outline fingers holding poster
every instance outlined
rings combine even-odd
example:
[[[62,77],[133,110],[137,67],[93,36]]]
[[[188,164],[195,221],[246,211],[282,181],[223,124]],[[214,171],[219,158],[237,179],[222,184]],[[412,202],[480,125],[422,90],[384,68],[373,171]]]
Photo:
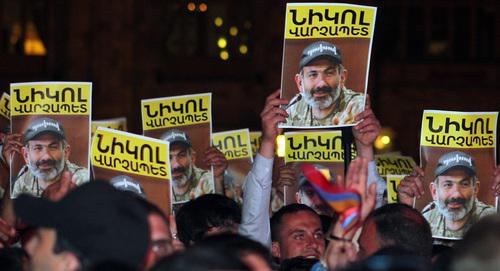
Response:
[[[496,127],[498,112],[480,112],[476,113],[445,111],[425,110],[423,115],[421,137],[421,163],[424,170],[425,187],[426,185],[430,193],[425,193],[416,203],[430,223],[434,238],[453,239],[461,239],[464,232],[482,217],[489,214],[496,213],[496,201],[495,196],[489,188],[493,185],[492,181],[496,162]]]
[[[165,214],[171,214],[170,185],[169,158],[168,154],[169,150],[168,143],[160,140],[102,127],[98,127],[95,133],[92,144],[92,166],[95,180],[105,180],[109,181],[118,189],[131,191],[159,206]]]
[[[313,4],[287,3],[281,91],[281,97],[292,101],[285,107],[289,116],[286,122],[280,127],[289,128],[303,128],[345,126],[355,124],[354,116],[364,110],[367,81],[376,12],[375,7],[340,4],[317,3]]]
[[[242,189],[245,178],[249,171],[250,171],[253,160],[250,139],[250,134],[248,129],[243,129],[239,130],[235,130],[215,133],[212,134],[213,146],[220,150],[224,155],[228,162],[228,167],[224,176],[224,187],[225,195],[240,204],[243,204],[243,193]]]
[[[72,176],[72,180],[78,185],[89,180],[89,143],[91,108],[91,83],[73,82],[41,82],[37,83],[21,83],[11,84],[11,123],[12,133],[17,135],[8,145],[17,150],[10,152],[9,162],[11,169],[11,196],[15,198],[22,193],[28,193],[39,197],[47,187],[59,181],[64,172],[69,172]]]

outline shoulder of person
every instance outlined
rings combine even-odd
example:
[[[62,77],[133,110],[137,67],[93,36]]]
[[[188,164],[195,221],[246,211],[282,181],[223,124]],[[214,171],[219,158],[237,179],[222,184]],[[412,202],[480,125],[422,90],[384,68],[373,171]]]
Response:
[[[478,200],[476,202],[476,208],[475,213],[481,217],[497,213],[497,211],[495,207],[484,203]]]

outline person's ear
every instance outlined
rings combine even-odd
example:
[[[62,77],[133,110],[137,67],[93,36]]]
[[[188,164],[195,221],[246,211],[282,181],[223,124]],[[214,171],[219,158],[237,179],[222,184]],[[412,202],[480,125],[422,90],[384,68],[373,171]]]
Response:
[[[477,196],[480,186],[480,183],[478,179],[476,179],[474,187],[475,187],[475,191],[474,192],[475,196]]]
[[[29,162],[28,155],[28,148],[27,150],[26,146],[23,146],[21,149],[22,155],[26,164],[30,163]]]
[[[75,271],[80,270],[81,266],[80,262],[77,256],[73,253],[68,251],[63,251],[60,256],[62,257],[62,263],[64,266],[64,270]]]
[[[294,79],[298,90],[300,91],[298,92],[302,92],[303,87],[302,86],[302,76],[300,74],[296,74]]]
[[[192,163],[196,163],[196,152],[195,150],[191,148],[190,150]]]
[[[431,193],[433,200],[438,200],[437,193],[437,185],[434,180],[433,182],[430,182],[429,187],[429,189]]]
[[[271,252],[272,256],[279,259],[280,257],[280,247],[279,242],[277,242],[273,241],[272,244],[271,248]]]
[[[340,83],[343,88],[347,79],[348,72],[347,69],[343,68],[345,69],[342,69],[342,71],[340,75],[341,79]]]
[[[68,160],[69,159],[70,151],[71,149],[69,144],[65,144],[67,145],[64,147],[64,150],[65,160]]]

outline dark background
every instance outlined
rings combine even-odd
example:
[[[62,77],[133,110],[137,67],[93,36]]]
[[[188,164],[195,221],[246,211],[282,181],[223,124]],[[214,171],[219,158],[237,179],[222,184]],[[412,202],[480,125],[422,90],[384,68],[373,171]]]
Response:
[[[140,133],[140,99],[206,92],[213,92],[213,131],[247,128],[254,130],[260,130],[259,114],[267,95],[280,86],[285,5],[286,1],[274,0],[234,1],[229,0],[211,1],[122,0],[99,1],[79,0],[0,0],[0,21],[2,29],[0,37],[0,90],[8,91],[10,82],[52,80],[93,81],[93,118],[98,119],[122,116],[127,116],[130,132]],[[388,0],[384,1],[348,1],[352,3],[378,6],[368,88],[375,112],[384,126],[393,129],[393,149],[417,158],[422,109],[435,109],[465,111],[498,111],[500,107],[500,1],[431,0]],[[220,36],[226,37],[229,59],[221,60],[216,42]],[[45,52],[35,56],[27,41],[35,39],[34,32],[45,47]],[[228,34],[231,25],[239,29],[236,37]],[[216,27],[213,22],[217,16],[223,19],[222,27]],[[241,54],[238,47],[244,43],[249,53]]]

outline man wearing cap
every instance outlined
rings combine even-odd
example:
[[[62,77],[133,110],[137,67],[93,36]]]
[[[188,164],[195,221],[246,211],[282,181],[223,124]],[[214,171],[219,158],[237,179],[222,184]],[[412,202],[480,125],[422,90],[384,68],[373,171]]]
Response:
[[[479,183],[477,176],[475,162],[472,156],[460,151],[455,151],[444,154],[440,157],[436,168],[434,181],[428,184],[434,201],[430,203],[421,211],[431,226],[433,237],[440,237],[456,239],[460,239],[467,230],[482,217],[488,215],[496,213],[495,208],[477,200],[477,194],[479,190]],[[402,182],[398,188],[398,197],[403,200],[411,194],[408,189],[411,180],[415,184],[415,179],[406,177]],[[423,172],[421,172],[419,178],[423,176]],[[420,179],[416,180],[421,184]]]
[[[21,152],[26,164],[21,169],[16,177],[12,193],[13,198],[22,193],[28,193],[37,196],[41,196],[44,190],[50,185],[60,181],[64,171],[68,171],[71,175],[71,181],[79,185],[89,180],[89,173],[87,169],[74,164],[69,161],[70,150],[70,146],[66,140],[64,129],[59,122],[49,118],[40,118],[33,121],[25,132]]]
[[[332,212],[331,208],[321,197],[314,188],[309,182],[305,176],[301,175],[299,178],[298,190],[296,193],[295,198],[297,203],[305,204],[310,207],[320,215],[324,215],[329,217],[333,217],[334,213]]]
[[[138,270],[144,265],[149,242],[148,212],[132,194],[119,191],[104,181],[93,181],[76,188],[56,203],[44,198],[38,198],[25,194],[18,197],[14,202],[14,209],[18,218],[26,225],[36,227],[35,235],[29,239],[24,248],[30,257],[30,270],[51,271],[67,271],[92,269],[92,266],[102,262],[125,265],[132,270]]]
[[[311,44],[304,49],[302,53],[299,65],[299,73],[295,75],[295,82],[302,99],[287,108],[288,117],[286,123],[287,125],[298,126],[327,126],[354,123],[354,116],[363,111],[364,97],[363,93],[358,93],[346,88],[345,83],[347,76],[347,70],[343,67],[341,54],[339,48],[329,42],[319,41]]]
[[[211,171],[202,169],[195,166],[195,161],[196,157],[193,149],[191,141],[186,133],[177,129],[173,129],[164,133],[160,138],[170,143],[170,163],[173,182],[173,194],[174,198],[173,203],[177,203],[184,202],[205,194],[220,192],[217,188],[223,186],[223,176],[224,172],[227,167],[227,161],[222,153],[213,147],[209,148],[204,154],[204,162],[214,166],[214,179]]]

